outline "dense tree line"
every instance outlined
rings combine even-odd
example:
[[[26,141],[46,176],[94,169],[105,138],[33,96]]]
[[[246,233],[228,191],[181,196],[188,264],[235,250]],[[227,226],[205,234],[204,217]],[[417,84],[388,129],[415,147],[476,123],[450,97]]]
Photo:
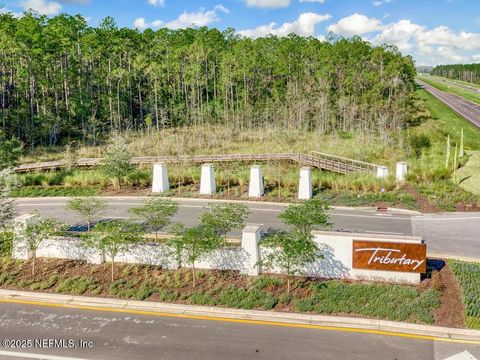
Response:
[[[92,144],[113,131],[135,130],[158,131],[164,128],[184,125],[225,124],[239,129],[267,124],[284,128],[298,128],[323,132],[359,130],[371,131],[400,128],[409,121],[415,68],[411,57],[403,57],[394,47],[375,47],[359,38],[347,39],[330,37],[328,41],[295,36],[252,39],[240,37],[231,29],[222,32],[216,29],[200,28],[177,30],[140,31],[118,27],[112,18],[107,18],[96,28],[89,27],[83,17],[63,14],[52,18],[29,13],[18,19],[7,13],[0,15],[0,127],[7,136],[15,136],[30,146],[59,144],[73,138]]]
[[[432,70],[431,74],[434,75],[445,77],[457,80],[467,81],[468,82],[480,84],[480,62],[475,64],[461,64],[441,65],[437,66]]]

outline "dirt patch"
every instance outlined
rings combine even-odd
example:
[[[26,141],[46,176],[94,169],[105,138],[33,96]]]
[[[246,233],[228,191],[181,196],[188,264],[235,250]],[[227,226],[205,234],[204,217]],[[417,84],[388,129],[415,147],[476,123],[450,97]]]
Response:
[[[420,207],[420,211],[423,213],[437,213],[442,212],[439,208],[432,204],[415,189],[415,187],[410,184],[407,183],[404,188],[405,191],[414,197],[417,203]]]
[[[448,327],[459,328],[465,327],[464,305],[462,299],[462,293],[459,285],[451,268],[447,263],[444,267],[438,274],[439,275],[443,293],[440,300],[442,305],[434,312],[435,325]]]

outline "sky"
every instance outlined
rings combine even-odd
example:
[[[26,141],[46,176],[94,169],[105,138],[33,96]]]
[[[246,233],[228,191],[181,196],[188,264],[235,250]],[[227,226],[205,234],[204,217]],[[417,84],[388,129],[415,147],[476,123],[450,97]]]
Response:
[[[187,1],[169,0],[0,0],[0,4],[4,5],[2,12],[9,11],[19,16],[24,11],[30,9],[42,14],[53,16],[62,12],[83,15],[91,26],[97,26],[101,20],[107,16],[112,16],[120,27],[136,28],[141,31],[147,28],[157,29],[164,27],[175,29],[197,26],[215,27],[222,30],[231,27],[241,35],[255,38],[271,34],[283,36],[293,32],[305,36],[314,36],[322,39],[330,32],[347,37],[357,35],[375,44],[395,44],[404,55],[412,55],[418,65],[427,65],[480,62],[480,0],[191,0]]]

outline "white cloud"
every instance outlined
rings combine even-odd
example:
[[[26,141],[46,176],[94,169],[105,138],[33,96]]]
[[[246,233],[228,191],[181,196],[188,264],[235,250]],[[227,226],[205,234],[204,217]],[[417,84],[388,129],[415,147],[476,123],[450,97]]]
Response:
[[[381,21],[375,18],[370,18],[366,16],[361,14],[356,13],[354,14],[343,18],[336,23],[329,26],[327,30],[344,36],[361,35],[379,30],[383,27]]]
[[[279,26],[273,22],[267,25],[262,25],[252,29],[248,29],[238,32],[242,36],[255,38],[265,36],[269,34],[279,36],[286,36],[291,33],[295,33],[302,36],[311,36],[315,35],[315,31],[316,25],[331,18],[331,14],[318,14],[310,12],[300,14],[300,15],[296,21],[283,24]]]
[[[385,4],[387,4],[391,2],[391,0],[376,0],[372,2],[373,6],[377,6],[375,7],[381,6]]]
[[[164,7],[165,5],[165,0],[148,0],[148,2],[150,5]]]
[[[198,12],[183,12],[178,18],[174,20],[169,22],[165,22],[161,20],[156,20],[151,22],[147,22],[144,18],[137,18],[134,22],[134,26],[139,29],[154,28],[166,27],[172,29],[177,29],[186,28],[194,26],[207,26],[211,24],[220,20],[218,13],[221,12],[225,13],[229,13],[228,9],[221,5],[217,5],[211,10],[200,9]]]
[[[407,51],[411,49],[413,45],[410,41],[416,35],[424,31],[424,27],[413,23],[409,20],[401,20],[396,23],[391,24],[385,27],[381,33],[376,36],[373,40],[376,43],[381,44],[383,43],[396,45],[401,51]]]
[[[25,0],[20,3],[24,10],[32,10],[45,15],[55,15],[60,12],[62,8],[61,4],[55,1],[41,0]]]
[[[445,26],[440,26],[431,30],[420,33],[417,37],[417,41],[422,44],[427,45],[432,45],[436,44],[453,48],[471,50],[476,49],[480,49],[480,33],[470,33],[462,31],[458,33],[449,28]]]
[[[480,62],[480,54],[476,54],[472,56],[472,60],[476,62]]]
[[[246,0],[246,2],[247,6],[251,7],[266,8],[277,8],[288,7],[290,4],[290,0]]]
[[[322,4],[326,1],[324,0],[299,0],[300,3],[320,3]]]

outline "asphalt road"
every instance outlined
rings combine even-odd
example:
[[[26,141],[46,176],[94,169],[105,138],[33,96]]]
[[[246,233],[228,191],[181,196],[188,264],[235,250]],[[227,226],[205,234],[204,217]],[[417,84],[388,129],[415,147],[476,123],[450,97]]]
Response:
[[[333,209],[331,215],[334,230],[386,234],[394,234],[417,235],[421,236],[427,241],[429,253],[460,256],[480,259],[480,213],[461,213],[438,215],[418,215],[401,212],[390,211],[386,213],[379,213],[372,209]],[[32,213],[38,210],[42,217],[54,217],[75,227],[81,227],[81,222],[76,214],[65,209],[68,198],[36,198],[34,199],[17,199],[17,209],[19,213]],[[261,225],[264,229],[273,228],[280,229],[284,226],[278,216],[287,206],[283,204],[267,204],[260,202],[247,204],[251,212],[246,223]],[[188,226],[196,225],[198,216],[205,211],[208,201],[196,199],[178,200],[180,207],[178,214],[172,220]],[[144,199],[132,197],[115,198],[111,197],[106,199],[109,206],[102,219],[130,218],[128,209],[141,205]],[[239,237],[241,233],[237,232],[230,235]]]
[[[478,127],[480,127],[480,105],[474,103],[464,99],[462,97],[441,91],[434,87],[418,79],[417,78],[417,83],[424,87],[430,93],[458,113]]]
[[[454,80],[447,78],[440,77],[434,76],[430,76],[432,80],[433,80],[437,82],[444,82],[446,85],[459,88],[467,91],[471,93],[479,95],[480,91],[480,87],[474,84],[470,85],[465,84],[459,81]]]
[[[19,359],[8,352],[25,353],[23,359],[41,359],[46,355],[85,359],[166,359],[230,359],[289,359],[395,360],[444,360],[461,352],[467,351],[480,360],[480,345],[475,345],[372,334],[304,328],[223,321],[201,320],[149,315],[70,309],[32,305],[0,303],[0,340],[72,339],[77,348],[7,348],[0,346],[0,359]],[[79,340],[92,346],[80,348]]]

